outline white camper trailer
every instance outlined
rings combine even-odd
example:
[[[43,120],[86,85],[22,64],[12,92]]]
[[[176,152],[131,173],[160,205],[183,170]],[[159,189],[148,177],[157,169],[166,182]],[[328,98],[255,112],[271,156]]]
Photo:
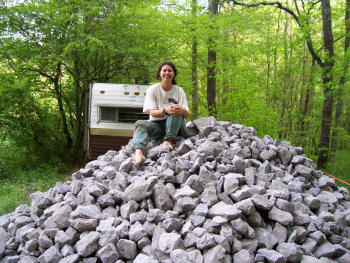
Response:
[[[142,112],[147,85],[116,84],[100,83],[95,83],[90,86],[88,113],[85,142],[86,154],[89,159],[95,159],[100,155],[105,153],[109,150],[119,150],[122,146],[127,144],[129,140],[133,135],[134,125],[137,120],[144,120],[148,119],[148,115]]]

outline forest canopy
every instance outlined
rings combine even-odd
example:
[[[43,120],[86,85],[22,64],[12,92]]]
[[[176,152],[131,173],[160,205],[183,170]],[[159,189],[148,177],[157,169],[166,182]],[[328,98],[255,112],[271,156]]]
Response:
[[[218,119],[254,127],[260,136],[268,134],[279,140],[289,140],[292,144],[304,147],[305,154],[318,161],[318,167],[325,167],[341,156],[350,156],[349,142],[350,124],[349,64],[350,22],[350,0],[335,1],[325,0],[252,0],[210,1],[190,0],[175,1],[149,0],[34,0],[12,1],[1,0],[0,18],[0,166],[22,165],[31,166],[54,159],[70,162],[84,159],[83,142],[84,135],[86,98],[91,83],[98,82],[135,84],[151,84],[157,81],[154,76],[158,65],[164,60],[170,60],[177,65],[179,72],[177,83],[184,88],[190,105],[191,119],[212,115]]]

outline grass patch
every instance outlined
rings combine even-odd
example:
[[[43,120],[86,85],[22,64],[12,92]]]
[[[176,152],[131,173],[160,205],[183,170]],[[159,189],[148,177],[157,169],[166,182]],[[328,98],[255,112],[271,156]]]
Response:
[[[59,163],[53,164],[45,164],[33,170],[24,170],[8,171],[0,173],[0,215],[9,213],[15,210],[15,208],[22,204],[30,205],[31,201],[29,197],[30,193],[37,192],[37,191],[44,192],[56,185],[56,182],[64,182],[70,179],[70,177],[72,168]]]
[[[335,157],[333,161],[328,164],[325,170],[328,173],[348,183],[350,183],[350,161],[349,163],[350,157],[350,152],[348,149],[347,151],[343,151],[337,152],[336,156]],[[341,182],[337,180],[336,181],[339,187],[346,187],[350,192],[350,186]]]

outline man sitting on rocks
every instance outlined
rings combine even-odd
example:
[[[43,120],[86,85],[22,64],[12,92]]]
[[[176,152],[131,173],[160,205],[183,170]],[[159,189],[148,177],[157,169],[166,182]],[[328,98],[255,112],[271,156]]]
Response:
[[[189,116],[189,110],[185,94],[182,88],[176,85],[176,80],[177,70],[174,64],[168,61],[164,61],[159,67],[156,76],[162,82],[152,85],[147,90],[143,110],[144,113],[149,113],[150,117],[148,121],[137,121],[135,125],[135,130],[133,140],[133,146],[135,150],[135,167],[138,167],[145,159],[144,154],[146,150],[148,142],[148,137],[160,138],[164,137],[171,151],[173,148],[173,142],[180,130],[185,127],[185,123],[184,119]]]

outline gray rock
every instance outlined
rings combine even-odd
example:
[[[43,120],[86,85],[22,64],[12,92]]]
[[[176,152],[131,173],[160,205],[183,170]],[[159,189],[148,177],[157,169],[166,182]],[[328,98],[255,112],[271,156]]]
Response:
[[[98,232],[93,232],[95,231],[91,232],[90,232],[85,235],[75,244],[75,248],[77,252],[80,256],[87,257],[91,255],[98,250],[98,242],[100,235]]]
[[[26,255],[26,256],[21,257],[19,261],[17,262],[20,263],[36,263],[38,262],[37,258],[30,256]]]
[[[198,195],[196,191],[192,189],[189,185],[185,185],[185,186],[177,190],[176,191],[174,196],[173,197],[174,199],[178,199],[178,198],[187,196],[190,197],[196,197]]]
[[[135,200],[137,202],[142,200],[148,197],[152,194],[153,190],[153,188],[157,182],[157,178],[155,177],[150,177],[146,179],[146,178],[142,176],[143,177],[137,177],[134,181],[134,182],[129,185],[125,190],[123,194],[123,197],[125,201]]]
[[[72,212],[72,208],[70,206],[66,205],[57,210],[47,219],[43,225],[44,228],[53,228],[64,229],[69,227],[70,226],[69,222],[69,218],[70,218]]]
[[[100,221],[96,229],[96,231],[101,232],[107,231],[111,229],[111,226],[112,228],[115,221],[116,220],[112,217],[107,217],[109,218]]]
[[[273,229],[272,234],[278,241],[279,245],[280,244],[285,242],[287,238],[288,232],[287,228],[280,224],[281,223],[276,223]]]
[[[258,253],[264,256],[267,261],[271,263],[283,263],[287,262],[286,257],[274,250],[263,248],[258,250]]]
[[[241,211],[237,209],[234,205],[229,205],[221,201],[221,202],[218,203],[214,205],[209,209],[208,214],[213,217],[215,216],[219,216],[227,218],[231,220],[233,220],[237,218],[241,215]]]
[[[130,215],[131,214],[137,211],[138,207],[138,203],[134,200],[131,200],[124,204],[120,207],[120,215],[125,219],[129,219]]]
[[[213,129],[214,128],[216,123],[216,119],[213,117],[212,116],[205,118],[205,117],[194,120],[193,121],[194,124],[198,130],[200,134],[209,135],[209,134]]]
[[[101,233],[100,238],[98,243],[100,248],[101,247],[108,245],[110,243],[117,244],[115,243],[119,240],[119,236],[118,234],[114,228],[111,228],[111,230],[105,231]]]
[[[61,254],[64,258],[74,254],[75,252],[72,246],[68,245],[64,245],[61,250],[61,252],[60,250]]]
[[[211,206],[217,203],[218,201],[218,199],[216,191],[216,186],[214,183],[211,183],[207,184],[204,190],[201,195],[201,202],[208,205],[209,206]]]
[[[288,262],[300,262],[303,256],[303,254],[300,248],[300,246],[294,243],[282,243],[277,246],[276,250],[280,253],[286,258]]]
[[[203,250],[208,249],[215,246],[216,244],[214,236],[211,235],[207,233],[208,234],[205,234],[201,237],[196,240],[196,245],[198,249]]]
[[[231,193],[231,198],[236,202],[238,202],[251,197],[255,194],[254,193],[253,189],[247,186],[243,186],[242,189],[238,190],[232,194]]]
[[[255,236],[258,241],[259,245],[259,247],[270,249],[274,247],[278,242],[278,240],[264,228],[256,228],[255,231]]]
[[[100,206],[101,208],[105,208],[110,206],[114,206],[116,204],[116,200],[113,198],[112,194],[108,193],[97,197],[97,202]]]
[[[78,206],[70,215],[70,219],[74,219],[73,220],[78,218],[89,219],[99,219],[101,215],[101,211],[100,208],[95,205],[88,205],[86,206]]]
[[[130,170],[133,164],[132,158],[128,158],[122,162],[120,166],[119,171],[122,172],[128,173]]]
[[[205,252],[203,256],[203,262],[206,263],[210,263],[214,262],[223,263],[225,259],[225,254],[226,252],[223,246],[218,245],[214,247]]]
[[[160,235],[159,240],[159,248],[162,252],[166,253],[170,253],[172,251],[176,249],[183,249],[184,247],[183,241],[181,238],[181,236],[175,233],[164,233]]]
[[[173,209],[174,205],[169,193],[169,192],[165,185],[161,183],[159,183],[155,185],[153,193],[153,199],[155,207],[160,209],[164,211],[167,211]]]
[[[62,258],[62,256],[55,246],[53,246],[48,249],[39,257],[39,261],[42,263],[58,263]]]
[[[144,237],[148,236],[146,235],[148,234],[144,231],[143,227],[140,222],[136,222],[136,223],[130,226],[129,231],[129,239],[133,241],[137,242]]]
[[[277,222],[283,225],[287,226],[292,225],[293,221],[293,215],[290,213],[279,209],[274,206],[271,209],[268,214],[268,218]]]
[[[187,233],[185,238],[184,241],[184,247],[187,248],[193,247],[196,246],[196,243],[199,238],[199,237],[191,232]]]
[[[97,258],[95,257],[90,257],[88,258],[83,258],[83,263],[96,263],[97,262]]]
[[[268,196],[263,195],[259,195],[255,194],[250,200],[251,200],[256,208],[266,210],[270,210],[271,208],[274,204],[274,202],[273,202],[266,197]]]
[[[301,263],[322,263],[322,260],[316,258],[316,257],[305,255],[303,255],[303,257],[301,261]]]
[[[119,256],[126,259],[133,259],[136,257],[137,253],[137,247],[136,243],[130,240],[124,239],[120,239],[117,244],[117,248],[119,253]]]
[[[247,167],[246,163],[243,158],[242,158],[237,155],[235,155],[232,161],[232,164],[236,172],[244,174],[245,170]]]
[[[3,252],[4,253],[6,248],[6,244],[10,236],[9,235],[5,230],[4,228],[0,227],[0,259],[2,254],[3,256]]]
[[[239,182],[235,175],[231,173],[230,174],[226,174],[224,177],[224,192],[227,194],[231,194],[235,192],[235,191],[239,189]]]
[[[346,251],[342,246],[337,244],[335,245],[332,244],[328,242],[325,242],[315,250],[315,253],[314,253],[317,258],[324,257],[337,257],[341,256],[346,253]]]
[[[278,156],[280,159],[283,165],[288,166],[291,160],[292,156],[291,152],[286,148],[284,148],[284,147],[279,150],[281,151],[278,151]]]
[[[103,263],[112,263],[116,261],[119,257],[119,255],[117,249],[114,244],[110,243],[109,244],[101,248],[97,251],[96,255],[102,262]]]
[[[304,165],[300,164],[299,164],[295,166],[294,175],[296,176],[300,176],[304,177],[308,179],[310,179],[312,175],[312,169]]]
[[[81,233],[88,231],[94,231],[96,228],[98,224],[98,220],[96,219],[85,219],[80,218],[72,220],[69,221],[71,225],[72,226],[78,231]]]
[[[174,207],[174,211],[178,212],[180,214],[187,211],[192,210],[196,207],[199,201],[199,199],[198,198],[185,197],[177,199]]]
[[[57,232],[55,238],[55,242],[61,249],[64,245],[68,244],[66,245],[70,245],[74,242],[72,242],[73,240],[63,231],[61,230]]]
[[[332,187],[336,188],[337,186],[334,178],[329,177],[329,176],[324,175],[319,178],[318,179],[318,186],[321,188]]]
[[[232,221],[231,221],[233,228],[244,236],[248,238],[254,238],[255,236],[255,232],[253,228],[247,223],[240,218],[237,219]]]
[[[135,259],[134,259],[133,263],[157,263],[160,262],[156,260],[152,258],[152,257],[142,253],[140,253],[140,255],[139,253]]]
[[[181,249],[177,249],[173,251],[171,251],[170,256],[171,261],[175,263],[189,263],[190,261],[187,255],[187,252]]]
[[[130,224],[128,221],[124,220],[116,227],[115,233],[116,232],[120,238],[124,238],[128,237]]]
[[[234,254],[233,258],[234,262],[247,263],[254,263],[254,258],[253,254],[250,251],[243,249],[238,252]]]
[[[255,212],[255,208],[253,203],[250,198],[246,199],[245,199],[234,204],[234,205],[237,209],[241,210],[243,214],[248,215],[250,215],[254,213]]]
[[[339,263],[346,263],[350,262],[350,253],[347,253],[342,256],[337,258],[336,261]]]
[[[259,158],[263,161],[268,161],[266,160],[270,161],[276,157],[277,157],[277,152],[271,149],[269,150],[263,150],[260,154]]]
[[[80,258],[81,257],[77,254],[72,254],[74,255],[70,255],[61,259],[59,262],[60,263],[78,263]]]

